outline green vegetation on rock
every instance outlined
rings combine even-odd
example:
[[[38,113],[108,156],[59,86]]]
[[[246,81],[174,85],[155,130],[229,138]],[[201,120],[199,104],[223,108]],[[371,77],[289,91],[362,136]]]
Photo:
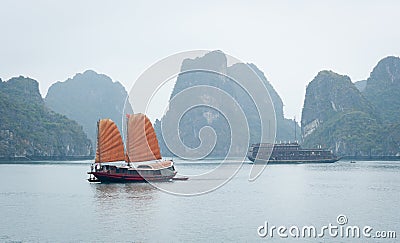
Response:
[[[381,60],[373,70],[370,76],[367,80],[367,83],[364,91],[363,92],[364,95],[375,108],[378,111],[379,115],[384,123],[400,123],[400,58],[391,56],[385,58]]]
[[[302,132],[304,147],[312,147],[321,146],[331,149],[339,155],[360,156],[372,156],[395,155],[400,154],[400,134],[397,130],[400,126],[400,58],[389,57],[380,61],[365,83],[358,83],[358,88],[351,81],[349,77],[340,75],[330,71],[322,71],[311,81],[307,87],[302,116]]]
[[[92,154],[92,146],[90,140],[87,138],[80,125],[64,116],[56,113],[46,107],[38,88],[38,82],[32,79],[21,77],[13,78],[6,82],[0,82],[0,157],[28,156],[84,156]]]
[[[121,131],[125,101],[127,97],[127,93],[124,87],[118,82],[113,82],[108,76],[88,70],[83,73],[76,74],[74,77],[63,82],[54,83],[49,89],[45,99],[46,105],[53,110],[70,118],[82,125],[84,130],[93,143],[96,144],[97,120],[104,118],[110,118],[115,122]],[[132,109],[128,101],[128,106],[125,111],[132,114]]]

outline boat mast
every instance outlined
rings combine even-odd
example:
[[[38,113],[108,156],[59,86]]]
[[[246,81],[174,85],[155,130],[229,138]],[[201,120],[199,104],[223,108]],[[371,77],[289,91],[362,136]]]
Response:
[[[126,120],[126,157],[127,161],[126,161],[128,166],[130,166],[129,156],[128,156],[129,140],[128,130],[129,128],[129,116],[127,113]]]
[[[101,155],[100,150],[99,135],[99,126],[100,120],[98,120],[97,123],[97,147],[99,154],[98,152],[99,156],[99,163],[101,163],[101,159],[100,157]]]
[[[296,122],[296,118],[294,115],[294,124],[295,138],[294,136],[295,140],[296,143],[297,140],[297,134],[296,127],[297,129]]]

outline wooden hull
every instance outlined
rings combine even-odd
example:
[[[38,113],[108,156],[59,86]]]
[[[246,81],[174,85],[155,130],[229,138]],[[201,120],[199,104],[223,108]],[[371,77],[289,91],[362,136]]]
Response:
[[[169,175],[149,175],[143,176],[139,174],[137,175],[130,175],[113,173],[101,172],[90,172],[90,174],[94,175],[96,179],[100,182],[109,182],[107,183],[114,182],[137,182],[158,181],[167,181],[173,179],[176,174],[176,172]]]
[[[160,162],[147,164],[141,164],[134,167],[127,165],[123,166],[107,165],[96,165],[95,168],[92,164],[91,172],[87,172],[91,177],[87,180],[90,182],[136,182],[159,181],[167,181],[173,179],[177,173],[175,169],[172,161],[164,161]]]

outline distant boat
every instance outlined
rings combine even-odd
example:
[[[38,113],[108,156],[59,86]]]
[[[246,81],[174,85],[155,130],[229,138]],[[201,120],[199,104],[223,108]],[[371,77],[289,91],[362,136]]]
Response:
[[[252,144],[249,149],[248,153],[248,157],[252,162],[257,163],[282,164],[289,164],[312,163],[333,163],[339,160],[340,158],[336,156],[329,150],[320,148],[312,149],[304,149],[296,142],[292,143],[280,143],[276,144],[268,143],[262,143]]]
[[[121,135],[115,123],[110,119],[102,119],[97,122],[97,146],[95,162],[91,167],[89,182],[133,182],[156,181],[167,181],[173,179],[177,173],[172,160],[160,160],[162,159],[158,142],[154,129],[148,117],[143,114],[134,114],[132,115],[127,115],[127,127],[126,152],[125,154],[124,146]],[[108,164],[112,162],[127,162],[119,166]],[[178,179],[188,179],[186,178],[175,178]]]

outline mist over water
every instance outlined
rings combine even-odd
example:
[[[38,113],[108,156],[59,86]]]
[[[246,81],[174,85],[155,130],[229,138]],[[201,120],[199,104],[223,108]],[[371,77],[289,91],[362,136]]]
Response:
[[[161,191],[146,183],[108,184],[88,183],[86,172],[90,169],[88,161],[67,163],[0,164],[0,213],[2,220],[0,227],[0,241],[53,242],[83,241],[88,242],[110,241],[160,242],[181,241],[185,242],[204,241],[255,241],[260,240],[277,241],[279,237],[262,239],[257,234],[257,228],[266,221],[274,225],[315,225],[316,227],[336,222],[336,217],[340,214],[346,215],[349,220],[349,225],[370,225],[375,229],[400,231],[398,207],[400,200],[400,162],[357,162],[341,161],[334,164],[292,165],[270,165],[256,181],[248,182],[248,176],[252,165],[245,164],[234,178],[225,185],[210,193],[192,197],[171,195]],[[217,161],[208,161],[199,165],[177,160],[176,167],[181,173],[196,174],[215,168]],[[166,182],[170,187],[185,185],[191,187],[208,181],[189,180]],[[323,241],[340,242],[354,242],[354,239],[331,238],[327,237]],[[289,237],[288,241],[297,240]]]

